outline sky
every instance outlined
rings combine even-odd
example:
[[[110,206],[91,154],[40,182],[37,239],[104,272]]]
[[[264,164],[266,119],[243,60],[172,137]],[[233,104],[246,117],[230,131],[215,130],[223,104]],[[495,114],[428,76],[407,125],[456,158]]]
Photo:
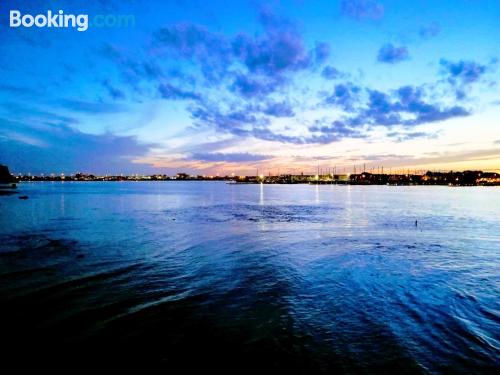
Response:
[[[173,174],[179,172],[204,175],[247,175],[328,171],[352,173],[355,167],[378,170],[500,170],[500,42],[500,0],[361,0],[219,1],[183,0],[161,1],[4,0],[0,2],[0,163],[7,164],[14,173]],[[88,14],[91,23],[86,31],[69,28],[9,27],[10,10],[33,15],[62,10],[64,14]],[[98,25],[96,16],[106,17],[108,25]]]

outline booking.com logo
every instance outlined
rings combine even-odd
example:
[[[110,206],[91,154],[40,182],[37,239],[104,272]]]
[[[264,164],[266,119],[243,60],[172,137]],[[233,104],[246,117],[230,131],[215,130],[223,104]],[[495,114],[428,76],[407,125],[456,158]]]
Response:
[[[49,11],[45,14],[39,14],[35,15],[27,14],[23,14],[18,10],[10,10],[10,28],[24,27],[29,28],[33,27],[42,28],[76,28],[77,31],[82,32],[87,30],[91,27],[100,28],[112,28],[135,27],[135,15],[129,15],[103,14],[94,15],[89,21],[89,14],[65,14],[63,10],[56,12]]]

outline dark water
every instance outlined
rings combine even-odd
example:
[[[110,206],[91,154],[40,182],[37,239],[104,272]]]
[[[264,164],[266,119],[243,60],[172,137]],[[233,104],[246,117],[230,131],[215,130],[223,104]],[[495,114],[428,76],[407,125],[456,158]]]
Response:
[[[197,369],[236,373],[271,371],[278,373],[454,373],[463,374],[498,373],[500,366],[500,190],[496,188],[270,185],[232,186],[213,182],[149,182],[143,183],[49,183],[23,184],[20,189],[31,198],[23,202],[15,196],[0,197],[0,330],[3,343],[0,356],[2,363],[66,366],[70,369],[101,364],[121,367],[163,368],[165,373]]]

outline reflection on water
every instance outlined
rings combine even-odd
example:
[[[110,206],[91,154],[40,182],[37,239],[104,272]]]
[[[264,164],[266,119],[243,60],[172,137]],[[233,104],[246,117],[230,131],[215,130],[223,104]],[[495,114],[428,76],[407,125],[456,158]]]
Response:
[[[104,362],[115,365],[161,366],[167,370],[201,368],[241,373],[265,370],[298,373],[496,373],[499,368],[499,224],[500,194],[496,188],[398,187],[370,186],[245,185],[237,186],[206,182],[138,183],[45,183],[21,185],[21,190],[31,198],[22,202],[14,196],[0,198],[0,328],[5,343],[4,360],[19,363],[34,361],[39,364],[86,363]]]

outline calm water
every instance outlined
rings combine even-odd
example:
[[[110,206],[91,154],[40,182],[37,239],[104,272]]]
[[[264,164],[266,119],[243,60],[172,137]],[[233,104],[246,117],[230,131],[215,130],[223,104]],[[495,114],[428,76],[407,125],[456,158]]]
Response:
[[[143,183],[45,183],[23,184],[19,189],[31,198],[25,202],[14,196],[0,196],[0,330],[2,338],[1,362],[80,365],[100,362],[120,366],[140,364],[145,367],[217,369],[237,373],[266,370],[312,373],[497,373],[500,369],[500,188],[270,185],[233,186],[215,182],[147,182]]]

